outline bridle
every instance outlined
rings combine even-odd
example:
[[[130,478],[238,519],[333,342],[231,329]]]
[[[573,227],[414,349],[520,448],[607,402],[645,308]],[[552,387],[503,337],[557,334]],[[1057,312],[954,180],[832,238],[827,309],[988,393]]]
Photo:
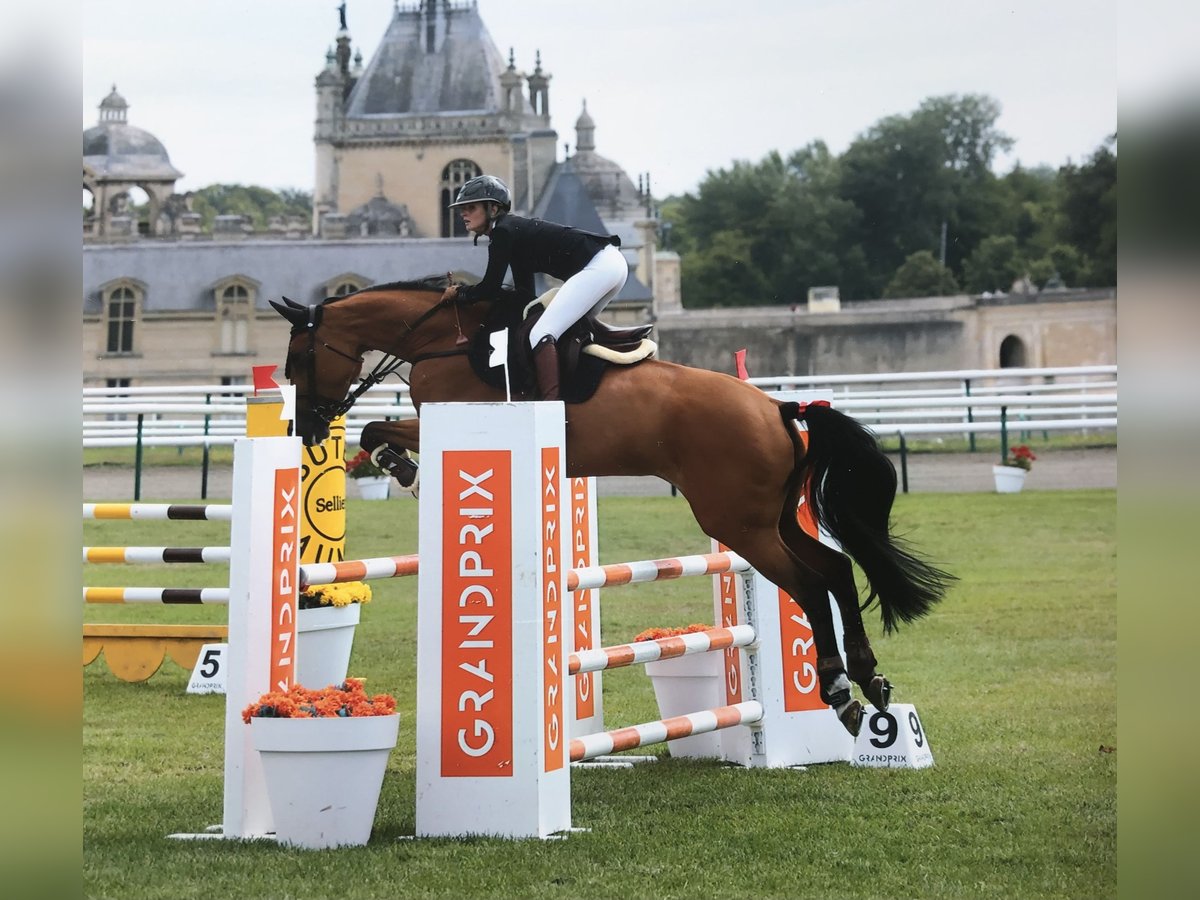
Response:
[[[364,393],[398,370],[406,361],[392,354],[386,354],[347,396],[340,401],[323,398],[316,392],[317,376],[317,350],[319,346],[357,365],[360,370],[365,358],[361,355],[353,355],[317,338],[317,331],[323,319],[324,306],[320,304],[309,304],[307,322],[292,329],[293,338],[302,328],[307,335],[308,343],[306,354],[308,381],[307,397],[309,410],[327,425],[350,410]],[[411,336],[423,324],[443,309],[455,305],[456,297],[443,299],[429,308],[411,324],[403,323]],[[451,350],[431,352],[419,355],[408,361],[411,366],[428,359],[467,354],[466,346],[459,346]],[[285,377],[290,377],[290,364],[285,370]]]

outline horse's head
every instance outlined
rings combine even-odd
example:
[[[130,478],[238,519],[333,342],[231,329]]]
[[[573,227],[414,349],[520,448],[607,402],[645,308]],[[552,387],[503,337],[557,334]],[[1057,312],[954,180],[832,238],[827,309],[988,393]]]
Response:
[[[326,311],[330,308],[326,303],[304,306],[285,298],[283,303],[270,301],[272,307],[292,325],[285,367],[285,375],[296,388],[296,407],[295,430],[306,446],[318,445],[329,436],[331,421],[348,410],[353,401],[346,398],[350,388],[361,372],[364,360],[356,342],[346,335],[334,334],[324,320]]]

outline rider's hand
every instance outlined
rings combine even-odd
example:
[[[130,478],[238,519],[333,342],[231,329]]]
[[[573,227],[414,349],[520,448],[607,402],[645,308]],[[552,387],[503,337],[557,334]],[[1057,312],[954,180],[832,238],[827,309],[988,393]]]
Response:
[[[458,294],[458,284],[450,283],[444,292],[442,298],[443,301],[447,301],[455,299]]]

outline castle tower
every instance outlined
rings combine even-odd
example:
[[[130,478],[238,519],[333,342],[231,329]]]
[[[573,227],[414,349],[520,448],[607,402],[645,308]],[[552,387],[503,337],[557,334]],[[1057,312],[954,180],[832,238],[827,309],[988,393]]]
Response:
[[[318,233],[323,216],[333,213],[344,216],[376,198],[377,175],[383,174],[390,202],[408,211],[416,237],[448,237],[462,235],[461,221],[445,210],[464,181],[478,174],[489,173],[503,178],[513,187],[515,211],[529,210],[545,185],[556,159],[557,136],[550,126],[548,86],[550,76],[541,69],[540,53],[527,97],[521,89],[527,78],[518,70],[511,52],[506,64],[485,27],[474,2],[427,0],[412,6],[396,6],[385,34],[365,67],[350,67],[350,38],[343,9],[334,52],[316,81],[318,113],[314,131],[317,160],[314,211]]]
[[[91,193],[93,202],[91,217],[84,222],[85,239],[118,239],[169,233],[173,227],[166,213],[168,200],[174,193],[174,184],[183,175],[171,163],[165,146],[152,134],[127,122],[129,105],[115,86],[99,105],[98,123],[83,132],[83,187]],[[145,192],[149,208],[140,222],[132,215],[130,193],[135,187]]]

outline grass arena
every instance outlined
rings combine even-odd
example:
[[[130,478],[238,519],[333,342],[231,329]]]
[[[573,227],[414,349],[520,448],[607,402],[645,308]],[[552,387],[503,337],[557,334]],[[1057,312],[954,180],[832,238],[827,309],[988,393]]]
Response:
[[[187,844],[165,837],[220,818],[223,697],[185,695],[188,672],[171,664],[140,685],[119,681],[97,663],[84,670],[84,894],[107,897],[453,897],[1012,897],[1105,897],[1116,890],[1116,655],[1115,490],[1037,492],[1012,495],[917,494],[897,498],[896,522],[961,580],[929,617],[885,640],[869,621],[900,702],[918,706],[937,763],[928,770],[881,770],[829,764],[794,770],[745,770],[708,761],[669,759],[664,745],[639,749],[662,757],[653,766],[572,772],[572,817],[584,831],[561,841],[510,841],[482,838],[403,840],[415,830],[416,582],[402,578],[376,582],[357,633],[350,673],[398,699],[401,739],[390,760],[371,841],[365,848],[301,854],[267,843]],[[680,497],[607,497],[598,501],[601,562],[705,553],[709,547]],[[605,594],[601,623],[604,644],[625,643],[643,628],[712,621],[711,587],[702,579],[683,579]],[[417,503],[348,501],[347,558],[379,557],[416,551]],[[85,521],[84,544],[220,546],[228,540],[227,524],[202,520],[172,523],[168,537],[160,521]],[[117,563],[88,571],[89,584],[154,583],[170,589],[222,583],[229,569],[220,565],[126,567]],[[651,685],[641,669],[616,669],[604,675],[605,718],[614,724],[658,719]],[[223,607],[136,605],[85,609],[84,620],[221,624]]]

